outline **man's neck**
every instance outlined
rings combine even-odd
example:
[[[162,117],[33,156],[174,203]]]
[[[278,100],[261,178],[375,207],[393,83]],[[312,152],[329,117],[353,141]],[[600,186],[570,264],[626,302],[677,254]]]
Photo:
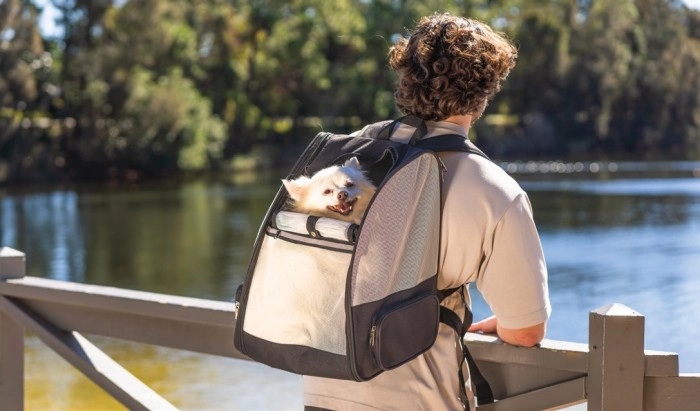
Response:
[[[466,130],[468,131],[471,126],[473,117],[474,116],[467,114],[463,115],[453,115],[445,119],[444,121],[450,122],[461,126]]]

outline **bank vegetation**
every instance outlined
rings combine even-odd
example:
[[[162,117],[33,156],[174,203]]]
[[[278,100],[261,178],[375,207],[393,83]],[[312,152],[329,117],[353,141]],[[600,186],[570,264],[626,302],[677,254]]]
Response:
[[[473,138],[493,157],[505,159],[700,158],[700,14],[676,0],[205,0],[47,0],[58,12],[55,34],[47,35],[38,22],[41,9],[31,0],[5,0],[0,3],[0,183],[152,178],[292,161],[295,154],[320,130],[351,131],[368,122],[398,116],[392,98],[394,78],[386,65],[386,51],[420,16],[444,9],[487,22],[513,39],[519,49],[518,65],[473,132]]]

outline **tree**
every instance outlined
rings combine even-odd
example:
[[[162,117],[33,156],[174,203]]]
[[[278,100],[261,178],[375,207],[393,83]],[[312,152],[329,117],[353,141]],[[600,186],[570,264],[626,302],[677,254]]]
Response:
[[[519,50],[519,63],[474,130],[480,143],[496,156],[561,156],[591,152],[619,155],[649,152],[685,154],[697,149],[700,105],[696,92],[700,16],[677,0],[429,0],[336,0],[50,0],[59,9],[62,38],[42,40],[37,29],[38,8],[28,0],[5,0],[0,6],[0,180],[6,171],[17,176],[66,170],[71,178],[123,176],[155,176],[223,167],[232,156],[265,148],[271,157],[306,143],[318,130],[351,131],[368,122],[399,116],[393,101],[394,75],[386,65],[387,49],[424,15],[444,10],[482,20],[514,40]]]
[[[111,176],[128,176],[135,177],[168,175],[184,170],[202,170],[210,168],[220,159],[221,144],[225,137],[226,124],[212,114],[210,102],[199,93],[192,80],[184,75],[185,70],[196,73],[198,56],[195,32],[188,23],[187,17],[191,11],[189,1],[152,1],[132,0],[117,7],[106,1],[61,2],[63,8],[71,4],[75,7],[64,19],[66,26],[66,46],[62,77],[66,104],[63,110],[63,115],[76,118],[75,132],[63,136],[62,145],[68,168],[78,175],[100,178]],[[92,16],[81,20],[76,16]]]
[[[16,0],[6,0],[0,4],[0,183],[22,173],[28,175],[35,166],[45,158],[47,142],[38,140],[33,127],[33,113],[40,107],[43,100],[42,88],[46,80],[47,72],[52,63],[51,56],[45,51],[43,42],[38,29],[38,8],[28,1]]]

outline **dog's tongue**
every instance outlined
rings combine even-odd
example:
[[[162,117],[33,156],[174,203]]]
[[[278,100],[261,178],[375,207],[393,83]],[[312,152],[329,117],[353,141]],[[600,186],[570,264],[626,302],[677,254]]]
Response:
[[[339,203],[333,206],[329,206],[328,208],[333,211],[344,215],[347,215],[352,212],[355,201],[354,200],[352,201]]]
[[[341,203],[343,204],[338,204],[336,207],[339,213],[340,212],[342,214],[346,214],[352,211],[352,203]]]

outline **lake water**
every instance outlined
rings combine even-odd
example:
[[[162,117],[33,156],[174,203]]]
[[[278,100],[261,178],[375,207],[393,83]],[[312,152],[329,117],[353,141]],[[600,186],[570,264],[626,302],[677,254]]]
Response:
[[[681,372],[700,372],[700,275],[700,162],[658,163],[541,163],[503,164],[530,194],[548,265],[553,313],[549,324],[548,339],[587,342],[589,311],[619,302],[643,314],[646,319],[646,348],[679,353]],[[259,224],[285,172],[259,174],[238,174],[230,178],[122,187],[86,186],[58,189],[0,190],[0,243],[27,253],[27,275],[218,300],[230,300],[244,273]],[[254,363],[90,336],[91,340],[180,409],[219,410],[301,409],[301,378]],[[31,335],[26,342],[26,408],[38,410],[121,409],[119,405]],[[489,315],[487,307],[476,294],[474,308],[476,319]]]

